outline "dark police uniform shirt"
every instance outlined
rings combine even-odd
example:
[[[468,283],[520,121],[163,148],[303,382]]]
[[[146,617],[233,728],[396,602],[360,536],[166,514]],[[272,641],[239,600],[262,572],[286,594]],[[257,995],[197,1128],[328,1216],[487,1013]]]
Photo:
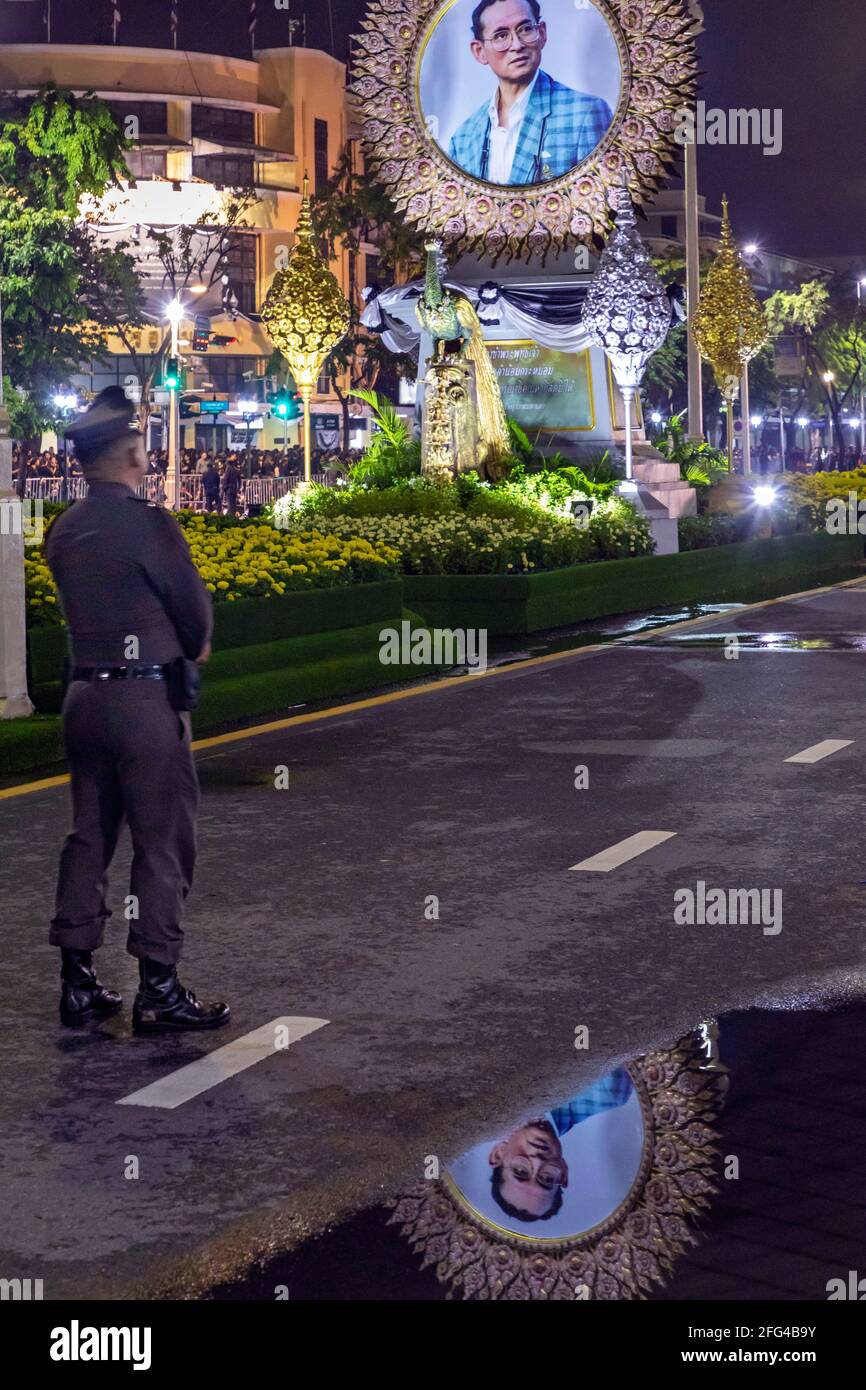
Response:
[[[194,565],[181,529],[172,514],[142,499],[122,483],[93,482],[85,499],[76,502],[58,517],[47,534],[46,559],[56,582],[69,631],[73,664],[80,666],[166,663],[181,655],[195,660],[212,634],[211,596]],[[131,657],[129,637],[138,638],[138,651]]]

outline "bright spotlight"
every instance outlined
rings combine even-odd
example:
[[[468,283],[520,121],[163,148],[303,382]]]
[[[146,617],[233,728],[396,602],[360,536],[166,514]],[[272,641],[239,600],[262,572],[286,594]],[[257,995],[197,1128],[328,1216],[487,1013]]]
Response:
[[[756,505],[762,507],[766,507],[772,505],[776,497],[775,488],[763,485],[754,488],[753,494]]]
[[[809,426],[810,422],[809,418],[801,416],[802,417],[798,417],[796,422],[799,427],[803,429],[807,428]]]
[[[759,248],[757,244],[752,241],[744,246],[745,254],[752,256],[757,254]]]
[[[171,323],[180,323],[184,317],[184,310],[182,305],[178,299],[174,298],[167,306],[165,312],[166,319]]]
[[[657,410],[651,414],[650,419],[653,424],[658,425],[662,423],[663,417]]]
[[[756,429],[762,425],[763,421],[763,417],[755,415],[752,415],[750,421],[752,427]]]

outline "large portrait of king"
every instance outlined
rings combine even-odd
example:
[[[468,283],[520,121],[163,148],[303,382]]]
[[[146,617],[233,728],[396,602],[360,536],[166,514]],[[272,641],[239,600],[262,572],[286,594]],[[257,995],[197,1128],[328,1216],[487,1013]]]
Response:
[[[591,0],[454,0],[436,16],[420,52],[417,77],[418,102],[428,131],[447,158],[466,175],[499,187],[537,185],[562,177],[591,157],[609,132],[622,94],[623,72],[619,46],[604,11]]]

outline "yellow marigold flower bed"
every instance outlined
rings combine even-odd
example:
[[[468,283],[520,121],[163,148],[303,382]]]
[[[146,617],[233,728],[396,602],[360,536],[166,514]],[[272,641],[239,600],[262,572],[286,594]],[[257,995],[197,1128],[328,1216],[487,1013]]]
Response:
[[[264,522],[222,526],[206,521],[204,517],[185,514],[180,518],[194,561],[215,602],[229,602],[244,598],[262,598],[289,592],[380,580],[394,574],[400,557],[397,550],[386,544],[357,537],[343,538],[314,530],[289,535]],[[28,622],[32,625],[49,625],[62,622],[56,590],[40,547],[25,550],[25,578]]]

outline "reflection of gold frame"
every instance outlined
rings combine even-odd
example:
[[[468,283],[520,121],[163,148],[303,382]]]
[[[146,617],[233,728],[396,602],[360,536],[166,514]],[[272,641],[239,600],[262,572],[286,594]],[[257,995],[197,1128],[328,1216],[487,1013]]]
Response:
[[[566,355],[586,358],[586,364],[591,424],[586,426],[572,427],[541,426],[545,433],[550,433],[555,435],[582,432],[591,432],[595,430],[597,422],[591,352],[588,348],[576,353]],[[528,346],[543,347],[531,339],[500,339],[498,340],[486,340],[485,344],[488,349],[495,347],[517,347]]]
[[[355,50],[351,90],[362,119],[362,136],[367,157],[401,214],[451,246],[500,259],[542,257],[578,242],[599,244],[611,227],[610,197],[625,178],[634,201],[644,203],[657,192],[677,151],[677,113],[693,98],[696,80],[695,26],[686,0],[590,0],[607,21],[621,56],[621,91],[612,125],[592,154],[568,173],[540,184],[503,187],[473,177],[454,166],[427,130],[417,93],[420,62],[429,37],[456,0],[371,0]]]
[[[716,1124],[727,1089],[726,1069],[707,1058],[699,1035],[691,1035],[673,1047],[648,1054],[628,1065],[644,1113],[644,1148],[638,1173],[624,1201],[599,1226],[572,1237],[554,1239],[520,1235],[499,1227],[473,1209],[448,1178],[422,1184],[393,1202],[392,1224],[397,1222],[415,1250],[424,1256],[424,1265],[435,1262],[438,1279],[461,1288],[465,1298],[516,1300],[631,1299],[644,1297],[654,1284],[665,1282],[684,1247],[697,1243],[689,1224],[707,1208],[716,1186]]]

